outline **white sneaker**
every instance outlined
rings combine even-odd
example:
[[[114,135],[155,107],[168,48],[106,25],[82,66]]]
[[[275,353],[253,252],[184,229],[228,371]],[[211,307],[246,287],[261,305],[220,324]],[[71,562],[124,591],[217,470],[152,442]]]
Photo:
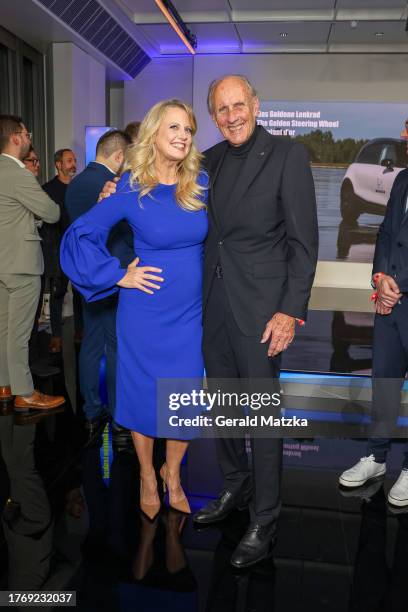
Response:
[[[366,483],[367,481],[384,476],[386,472],[386,463],[379,463],[375,462],[374,454],[367,457],[363,457],[352,467],[342,473],[339,479],[339,483],[343,486],[348,487],[357,487]]]
[[[408,469],[402,469],[400,475],[388,494],[388,500],[390,504],[401,507],[408,506]]]

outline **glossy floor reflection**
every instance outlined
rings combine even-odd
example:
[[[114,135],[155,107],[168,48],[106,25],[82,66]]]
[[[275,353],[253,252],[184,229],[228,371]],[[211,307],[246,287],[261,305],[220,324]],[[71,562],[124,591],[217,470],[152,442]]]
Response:
[[[216,526],[197,529],[190,518],[165,507],[154,521],[148,520],[138,509],[138,467],[132,448],[124,438],[114,438],[108,480],[102,453],[107,438],[99,434],[85,446],[72,443],[72,425],[66,411],[24,420],[4,406],[0,420],[2,529],[0,563],[2,589],[71,589],[77,591],[77,609],[83,611],[134,611],[239,612],[304,611],[323,612],[406,610],[405,582],[408,569],[408,513],[394,511],[387,505],[385,492],[391,487],[392,479],[352,492],[339,490],[336,480],[338,471],[324,466],[325,457],[320,455],[319,467],[307,468],[286,464],[283,481],[283,506],[280,521],[278,542],[273,557],[249,570],[239,571],[232,568],[229,559],[246,527],[248,519],[247,512],[237,512]],[[205,500],[197,496],[189,498],[193,508],[199,507]],[[337,441],[337,450],[344,444],[345,456],[350,454],[347,441]],[[330,455],[323,445],[320,450],[330,462]]]
[[[282,364],[283,369],[314,372],[359,373],[370,374],[372,365],[372,342],[374,319],[374,313],[335,311],[329,311],[309,310],[307,325],[296,330],[296,341],[283,353]]]
[[[239,571],[231,567],[229,558],[247,526],[247,512],[237,512],[216,526],[197,529],[190,518],[162,506],[162,512],[151,522],[138,509],[139,468],[128,432],[121,431],[100,431],[88,440],[79,402],[74,410],[66,390],[65,380],[70,380],[70,397],[74,396],[75,364],[59,357],[57,377],[35,381],[42,391],[65,394],[68,400],[64,408],[49,414],[16,415],[9,404],[0,405],[0,575],[1,589],[76,590],[78,610],[85,612],[164,612],[299,612],[364,612],[407,611],[405,584],[408,567],[408,513],[391,509],[385,497],[401,467],[401,444],[395,444],[389,459],[389,477],[383,482],[355,491],[340,491],[337,484],[338,474],[364,453],[364,442],[355,440],[286,440],[284,445],[283,504],[274,556],[249,570]],[[219,483],[216,460],[209,441],[195,441],[181,474],[194,511],[208,500],[200,495],[216,493]],[[154,455],[157,473],[164,460],[163,443],[158,441]]]

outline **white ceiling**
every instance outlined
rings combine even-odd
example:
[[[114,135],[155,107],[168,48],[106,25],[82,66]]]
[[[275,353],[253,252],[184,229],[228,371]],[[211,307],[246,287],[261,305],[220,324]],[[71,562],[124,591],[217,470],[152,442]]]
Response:
[[[45,54],[51,43],[66,42],[72,42],[106,66],[108,78],[113,81],[127,80],[131,78],[128,74],[92,45],[90,41],[86,40],[65,24],[62,20],[58,19],[37,0],[0,0],[0,26],[11,32],[39,51]],[[150,56],[157,52],[157,48],[150,47],[149,41],[145,40],[142,34],[124,13],[123,8],[118,6],[113,0],[103,0],[103,5],[107,4],[106,8],[128,33],[145,51]]]
[[[340,52],[408,53],[408,35],[405,31],[405,24],[408,16],[406,0],[171,0],[191,32],[197,36],[197,53],[231,53]],[[133,21],[135,34],[150,43],[149,55],[161,56],[187,53],[186,48],[164,18],[153,0],[114,0],[116,4]]]
[[[405,30],[408,0],[171,0],[189,28],[198,38],[197,54],[234,53],[408,53],[408,35]],[[0,24],[42,52],[46,51],[50,43],[72,41],[106,65],[110,80],[121,80],[129,78],[116,64],[45,9],[39,0],[0,0]],[[153,0],[98,0],[150,57],[176,56],[188,53],[185,47],[161,13]]]

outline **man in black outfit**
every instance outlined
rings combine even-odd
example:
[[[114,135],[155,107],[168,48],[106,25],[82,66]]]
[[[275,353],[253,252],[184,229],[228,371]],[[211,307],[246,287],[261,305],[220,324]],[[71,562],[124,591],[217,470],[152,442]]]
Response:
[[[206,244],[203,298],[204,316],[203,347],[207,377],[212,378],[234,379],[279,378],[281,354],[294,339],[296,320],[305,320],[317,260],[318,234],[314,185],[307,154],[303,146],[286,139],[275,137],[256,124],[259,102],[255,91],[246,78],[238,75],[230,75],[212,82],[208,96],[209,111],[225,140],[205,152],[205,163],[210,176],[209,213],[209,233]],[[280,491],[282,456],[282,439],[251,436],[252,471],[249,467],[244,438],[216,439],[218,457],[224,480],[224,488],[220,496],[197,513],[194,518],[197,523],[205,524],[224,519],[232,510],[249,502],[251,524],[232,555],[231,562],[236,568],[248,567],[269,555],[276,537],[276,523],[280,508]]]
[[[68,281],[61,269],[59,262],[59,251],[62,236],[68,225],[67,217],[64,206],[66,189],[76,173],[76,156],[72,150],[67,148],[57,150],[54,155],[54,161],[57,174],[54,178],[43,185],[43,189],[49,196],[61,208],[61,216],[59,222],[55,224],[44,223],[40,231],[43,242],[44,268],[44,275],[49,284],[50,298],[50,320],[52,336],[49,347],[50,353],[60,353],[62,349],[62,314],[64,297],[67,289]],[[78,303],[76,303],[75,316],[75,330],[77,334],[80,318],[80,310],[78,313]]]

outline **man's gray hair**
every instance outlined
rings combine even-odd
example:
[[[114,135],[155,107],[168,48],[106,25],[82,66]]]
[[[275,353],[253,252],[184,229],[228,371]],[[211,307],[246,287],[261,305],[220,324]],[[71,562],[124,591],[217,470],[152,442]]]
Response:
[[[213,104],[214,93],[218,85],[223,81],[228,78],[235,78],[241,81],[247,89],[249,94],[253,97],[257,97],[257,91],[252,85],[247,77],[243,75],[237,74],[227,74],[213,80],[210,84],[208,92],[207,101],[207,107],[211,116],[214,112],[214,102]]]

